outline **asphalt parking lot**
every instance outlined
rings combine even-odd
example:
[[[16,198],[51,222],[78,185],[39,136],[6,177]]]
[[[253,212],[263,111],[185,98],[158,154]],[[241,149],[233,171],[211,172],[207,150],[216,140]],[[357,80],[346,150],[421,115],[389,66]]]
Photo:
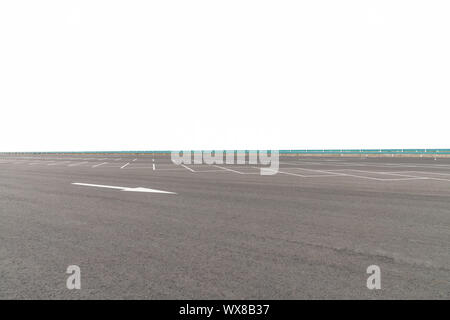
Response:
[[[450,292],[450,159],[414,158],[281,157],[279,173],[262,177],[258,164],[210,165],[203,164],[175,165],[168,156],[116,154],[31,155],[0,155],[0,299],[352,299],[449,299]],[[376,264],[381,268],[382,290],[368,290],[366,268]],[[68,265],[78,265],[81,270],[81,290],[67,290],[66,285]]]

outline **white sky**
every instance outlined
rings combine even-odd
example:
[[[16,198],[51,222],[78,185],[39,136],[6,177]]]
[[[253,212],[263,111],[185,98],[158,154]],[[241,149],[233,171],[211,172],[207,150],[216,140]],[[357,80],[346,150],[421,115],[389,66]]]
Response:
[[[375,148],[450,148],[450,1],[357,0],[353,1],[216,0],[113,1],[83,0],[27,1],[0,1],[0,151],[225,149]]]

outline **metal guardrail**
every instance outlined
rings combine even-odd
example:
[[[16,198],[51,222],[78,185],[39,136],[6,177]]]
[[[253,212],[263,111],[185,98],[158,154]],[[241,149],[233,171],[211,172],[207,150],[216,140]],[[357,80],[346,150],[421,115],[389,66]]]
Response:
[[[450,154],[450,149],[294,149],[290,150],[279,150],[280,154],[431,154],[435,155],[440,154]],[[135,151],[89,151],[83,152],[77,151],[73,152],[69,151],[59,152],[4,152],[0,154],[167,154],[173,152],[169,150]],[[245,152],[249,153],[258,152],[257,150],[232,150],[239,152]],[[190,151],[195,153],[204,151],[202,150]],[[203,150],[208,151],[210,150]]]
[[[326,150],[328,149],[316,150],[312,150],[304,149],[302,150],[280,150],[280,153],[289,154],[289,153],[300,154],[450,154],[450,149],[334,149]]]

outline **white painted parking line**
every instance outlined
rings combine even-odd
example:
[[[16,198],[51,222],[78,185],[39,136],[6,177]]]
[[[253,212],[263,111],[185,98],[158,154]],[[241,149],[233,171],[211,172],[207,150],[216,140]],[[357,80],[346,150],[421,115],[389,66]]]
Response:
[[[68,165],[69,167],[78,166],[89,162],[85,161],[83,162],[81,162]]]
[[[424,177],[424,179],[436,180],[441,181],[450,181],[450,179],[437,178],[431,177]]]
[[[370,162],[371,163],[367,162],[370,166],[379,167],[384,167],[399,168],[397,167],[404,168],[420,168],[437,169],[435,168],[444,169],[448,169],[450,165],[441,165],[437,164],[435,165],[417,164],[413,164],[415,163],[409,164],[405,163],[403,164],[399,163],[391,164],[382,164]]]
[[[439,175],[450,176],[450,173],[441,173],[437,172],[421,171],[395,171],[397,172],[392,172],[390,173],[400,174],[404,172],[409,172],[423,174],[432,174]]]
[[[57,162],[49,164],[47,165],[49,166],[53,166],[61,164],[67,164],[71,162],[72,161],[57,161]]]
[[[298,176],[306,178],[312,178],[329,177],[337,177],[342,175],[333,174],[325,175],[327,174],[315,175],[304,175],[296,174],[288,172],[280,171],[278,169],[278,173],[289,175]]]
[[[95,168],[108,163],[109,162],[105,162],[92,166],[92,168]]]
[[[356,178],[372,180],[381,181],[396,181],[409,180],[413,180],[426,179],[422,177],[410,176],[411,177],[405,176],[407,178],[391,178],[393,179],[387,178],[377,178],[360,175],[346,173],[338,172],[334,172],[334,171],[338,171],[337,169],[333,171],[333,170],[317,170],[313,169],[301,168],[301,169],[315,172],[319,172],[324,173],[333,174],[341,176],[355,177]],[[348,169],[339,169],[339,171],[345,171],[343,170],[354,171],[362,171],[364,170]],[[379,172],[364,171],[367,173],[377,174]]]
[[[440,173],[423,172],[417,171],[413,171],[393,172],[373,172],[361,170],[351,170],[354,171],[359,171],[364,172],[381,174],[399,176],[408,177],[412,179],[401,179],[404,180],[425,179],[431,180],[446,181],[450,181],[450,179],[438,178],[434,177],[422,176],[424,175],[431,174],[446,175],[450,175],[450,174]],[[420,174],[421,176],[405,174],[405,172],[416,172]],[[389,180],[387,179],[380,179],[383,180]],[[397,180],[399,179],[394,179]]]
[[[140,187],[134,187],[136,188],[128,187],[113,186],[105,185],[90,184],[84,183],[71,183],[74,185],[85,186],[103,188],[113,189],[117,189],[121,191],[130,192],[139,192],[154,193],[173,194],[177,194],[174,192],[164,191],[162,190],[152,189]]]
[[[182,168],[174,168],[168,169],[162,168],[164,169],[159,168],[156,170],[156,166],[154,171],[184,171],[186,170]],[[124,170],[139,169],[152,169],[153,172],[153,167],[143,166],[142,167],[140,166],[134,167],[136,166],[129,166]],[[221,169],[220,171],[222,171]],[[197,172],[196,170],[195,172]]]
[[[182,164],[181,165],[181,166],[187,169],[192,172],[196,172],[194,170]]]
[[[341,169],[333,171],[354,171],[368,173],[373,174],[388,175],[401,176],[408,177],[412,177],[417,178],[417,176],[410,175],[402,173],[383,172],[375,171],[371,171],[355,169]]]
[[[134,162],[138,159],[134,159],[133,162]]]
[[[155,171],[156,167],[154,163],[153,162],[153,167],[152,165],[153,171]]]
[[[431,173],[423,172],[415,171],[421,175],[421,176],[416,176],[418,175],[412,176],[411,174],[411,177],[414,177],[420,179],[436,180],[439,181],[450,181],[450,179],[439,178],[426,176],[422,176],[424,174],[433,174]],[[405,175],[403,174],[398,174],[390,173],[393,175]],[[437,173],[435,174],[444,175],[448,175],[446,174]]]
[[[222,169],[218,170],[198,170],[194,171],[197,173],[201,173],[216,172],[224,172],[224,170]]]
[[[240,174],[244,174],[244,173],[239,171],[230,169],[225,167],[223,167],[216,165],[212,165],[215,167],[228,171]]]
[[[281,171],[268,168],[267,169],[267,170],[271,170],[278,173],[288,175],[294,176],[305,177],[304,175],[297,174]],[[253,167],[256,168],[258,167]]]
[[[120,168],[121,169],[122,169],[128,166],[130,163],[127,163]]]
[[[299,169],[307,171],[318,172],[327,174],[332,175],[332,174],[337,175],[344,175],[340,173],[331,172],[328,170],[309,169],[309,168],[296,167],[296,168],[293,169]]]
[[[427,179],[425,178],[418,177],[402,178],[394,178],[392,179],[388,178],[386,179],[382,178],[378,178],[363,176],[351,174],[346,173],[344,174],[340,174],[343,176],[348,176],[357,178],[373,180],[380,181],[397,181],[408,180],[412,180]]]
[[[274,171],[274,172],[287,175],[303,177],[305,178],[309,178],[314,177],[314,178],[319,177],[332,177],[341,176],[345,174],[339,174],[333,173],[329,174],[313,175],[303,175],[295,173],[287,172],[273,169],[267,168],[265,169],[269,170]],[[288,168],[291,169],[302,169],[303,171],[303,168]],[[312,170],[312,169],[309,171],[317,171],[321,172],[321,170]],[[259,167],[251,167],[253,168],[260,169]]]
[[[290,162],[280,162],[280,164],[288,165],[303,164],[311,165],[328,166],[332,165],[338,167],[359,167],[363,166],[368,167],[393,168],[424,168],[433,169],[437,168],[442,169],[450,169],[450,165],[442,164],[428,165],[424,164],[412,163],[389,163],[367,162],[362,163],[348,162],[344,162],[334,163],[318,161],[294,161]]]

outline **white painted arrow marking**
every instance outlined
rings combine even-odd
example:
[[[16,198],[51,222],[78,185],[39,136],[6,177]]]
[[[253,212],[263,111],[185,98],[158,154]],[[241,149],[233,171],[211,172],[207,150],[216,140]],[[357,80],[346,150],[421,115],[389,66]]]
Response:
[[[86,186],[104,188],[117,189],[122,191],[131,192],[137,192],[158,193],[171,194],[175,194],[177,193],[167,191],[152,189],[140,187],[133,188],[127,187],[114,186],[102,185],[93,184],[79,183],[71,183],[74,185]]]

